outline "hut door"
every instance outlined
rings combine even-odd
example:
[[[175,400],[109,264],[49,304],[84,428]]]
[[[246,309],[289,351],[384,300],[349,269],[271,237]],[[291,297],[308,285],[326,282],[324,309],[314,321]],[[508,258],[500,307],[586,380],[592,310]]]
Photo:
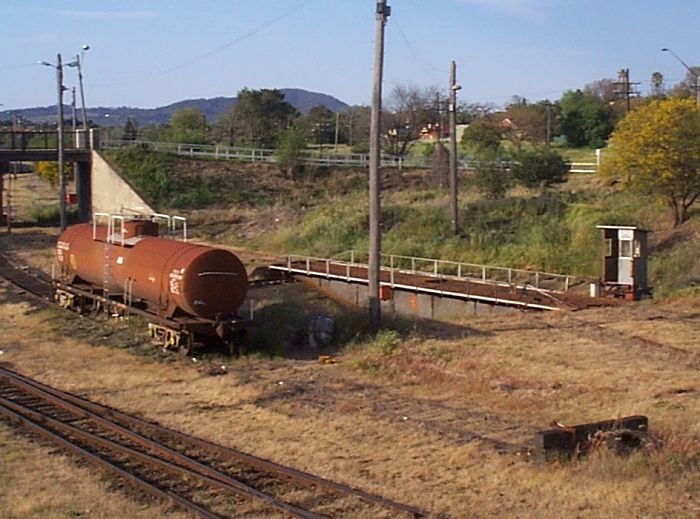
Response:
[[[619,232],[619,246],[618,269],[618,283],[625,285],[633,285],[633,230],[620,230]]]

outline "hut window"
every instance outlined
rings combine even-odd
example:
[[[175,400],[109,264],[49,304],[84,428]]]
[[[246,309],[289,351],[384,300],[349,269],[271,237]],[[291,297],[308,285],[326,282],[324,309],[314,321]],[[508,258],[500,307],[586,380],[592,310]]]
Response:
[[[634,240],[634,258],[640,258],[641,256],[641,244],[640,240]]]
[[[620,251],[619,258],[632,258],[632,240],[620,240]]]

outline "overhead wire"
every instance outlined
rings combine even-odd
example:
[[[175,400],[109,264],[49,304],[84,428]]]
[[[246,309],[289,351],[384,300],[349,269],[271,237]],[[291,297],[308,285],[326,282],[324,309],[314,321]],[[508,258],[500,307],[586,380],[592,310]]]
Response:
[[[134,80],[161,75],[185,68],[196,63],[200,62],[249,38],[290,16],[303,8],[315,0],[304,0],[278,16],[250,30],[230,41],[220,46],[208,51],[202,53],[180,63],[167,67],[155,67],[142,72],[126,76],[122,75],[119,78],[123,81],[96,82],[93,84],[97,86],[110,85],[115,85]]]

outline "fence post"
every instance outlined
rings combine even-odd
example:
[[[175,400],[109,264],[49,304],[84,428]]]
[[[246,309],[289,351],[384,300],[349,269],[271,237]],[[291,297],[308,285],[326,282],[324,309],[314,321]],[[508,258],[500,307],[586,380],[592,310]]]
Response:
[[[486,281],[486,266],[482,265],[482,281]]]
[[[540,273],[538,270],[535,274],[535,287],[538,288],[539,288],[539,283]]]

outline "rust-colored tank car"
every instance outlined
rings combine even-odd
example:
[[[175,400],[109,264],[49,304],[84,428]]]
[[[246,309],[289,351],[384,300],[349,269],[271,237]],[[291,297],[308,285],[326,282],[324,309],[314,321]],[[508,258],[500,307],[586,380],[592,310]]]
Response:
[[[106,288],[109,292],[130,294],[128,299],[145,301],[152,312],[168,318],[180,315],[188,315],[210,319],[218,319],[235,313],[243,302],[247,289],[247,276],[244,266],[237,256],[226,250],[157,237],[157,224],[147,220],[125,221],[124,231],[107,237],[107,226],[80,224],[69,227],[60,236],[57,245],[57,257],[64,282],[70,285],[80,280],[100,288]]]

